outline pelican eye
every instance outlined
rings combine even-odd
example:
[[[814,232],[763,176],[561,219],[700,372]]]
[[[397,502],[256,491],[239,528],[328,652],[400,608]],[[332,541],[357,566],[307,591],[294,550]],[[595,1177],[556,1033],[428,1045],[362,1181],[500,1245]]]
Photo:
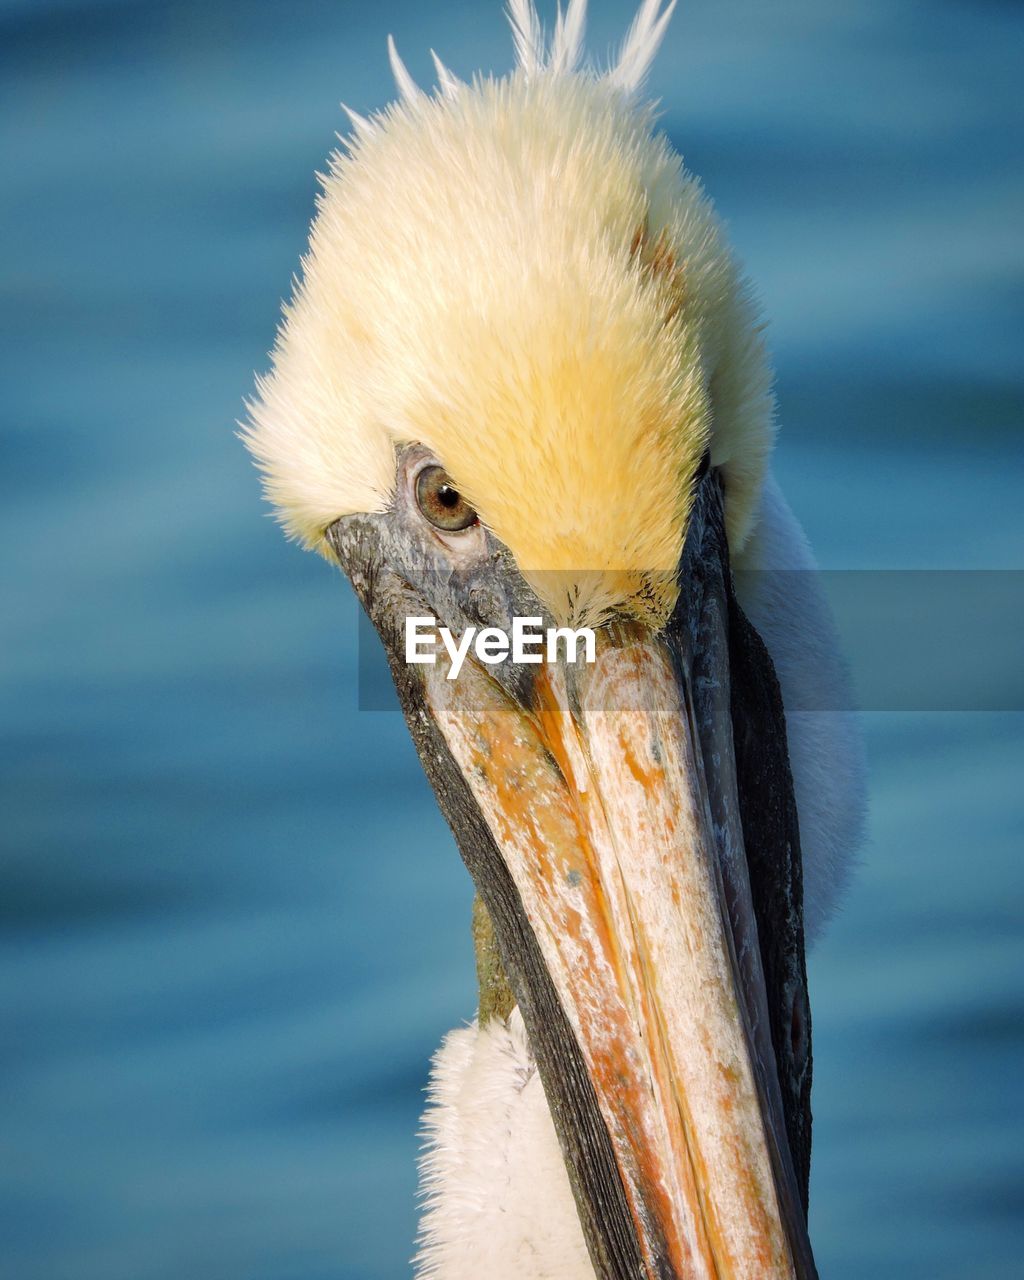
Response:
[[[421,512],[429,522],[439,529],[448,532],[459,532],[469,528],[477,522],[477,513],[465,500],[444,469],[438,465],[430,465],[421,470],[416,479],[416,500]]]

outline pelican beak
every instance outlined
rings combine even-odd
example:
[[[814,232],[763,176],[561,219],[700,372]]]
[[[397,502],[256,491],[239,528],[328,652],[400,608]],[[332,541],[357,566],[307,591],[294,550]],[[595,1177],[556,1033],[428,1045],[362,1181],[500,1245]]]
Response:
[[[494,922],[501,955],[530,1033],[596,1273],[610,1280],[771,1280],[817,1276],[806,1231],[806,1179],[809,1154],[809,1061],[798,844],[781,706],[769,658],[732,598],[717,482],[708,480],[695,506],[680,574],[680,601],[669,625],[657,634],[621,620],[600,629],[595,663],[535,667],[529,681],[510,685],[469,660],[455,681],[440,667],[424,668],[414,709],[403,699],[428,772]]]

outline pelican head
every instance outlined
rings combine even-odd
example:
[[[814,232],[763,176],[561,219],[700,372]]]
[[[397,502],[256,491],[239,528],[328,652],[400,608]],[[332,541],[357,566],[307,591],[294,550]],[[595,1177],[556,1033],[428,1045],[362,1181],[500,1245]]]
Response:
[[[401,100],[370,120],[352,114],[353,132],[325,176],[307,255],[246,435],[288,533],[341,564],[383,640],[413,740],[480,895],[495,969],[521,1012],[551,1110],[593,1269],[607,1279],[814,1276],[806,1228],[810,1069],[798,837],[779,689],[766,650],[734,598],[729,565],[749,537],[773,436],[770,378],[753,303],[707,198],[653,122],[639,91],[673,6],[645,0],[611,70],[578,70],[585,4],[572,0],[546,43],[531,3],[510,4],[519,65],[508,77],[461,83],[439,63],[439,90],[419,91],[390,46]],[[594,662],[466,659],[460,670],[405,661],[406,620],[428,616],[457,635],[524,617],[596,633]]]

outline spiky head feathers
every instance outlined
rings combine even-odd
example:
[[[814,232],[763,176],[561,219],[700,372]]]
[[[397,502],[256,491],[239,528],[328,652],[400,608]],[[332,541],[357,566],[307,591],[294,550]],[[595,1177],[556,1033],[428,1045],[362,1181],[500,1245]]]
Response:
[[[584,5],[573,0],[546,54],[531,5],[511,5],[521,65],[510,77],[462,86],[445,72],[441,95],[427,96],[405,82],[402,102],[359,128],[349,151],[332,157],[300,282],[285,315],[269,376],[261,382],[246,439],[264,471],[266,489],[289,533],[322,550],[326,530],[340,515],[386,508],[394,483],[396,446],[415,440],[433,451],[556,616],[592,621],[617,608],[656,624],[669,610],[697,466],[707,446],[725,475],[728,531],[735,546],[745,540],[772,437],[769,378],[750,303],[707,200],[629,90],[642,79],[653,27],[668,15],[646,2],[624,47],[620,77],[576,73]]]

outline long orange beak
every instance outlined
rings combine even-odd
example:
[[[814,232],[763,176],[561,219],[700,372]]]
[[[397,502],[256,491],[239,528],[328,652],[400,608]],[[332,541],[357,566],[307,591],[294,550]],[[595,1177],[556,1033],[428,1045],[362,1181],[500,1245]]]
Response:
[[[409,666],[398,655],[405,618],[433,608],[458,632],[474,621],[540,613],[540,605],[511,554],[488,534],[481,553],[457,567],[402,509],[341,520],[331,530],[332,544],[382,637],[413,740],[491,918],[503,964],[530,1036],[596,1276],[610,1280],[816,1280],[803,1198],[810,1153],[810,1067],[799,842],[781,699],[770,657],[736,602],[731,583],[719,480],[709,472],[697,491],[678,571],[679,599],[660,632],[617,619],[601,627],[593,664],[481,666],[469,658],[453,680],[446,665]]]
[[[586,1068],[611,1145],[646,1278],[766,1280],[815,1275],[783,1119],[750,886],[746,870],[731,747],[725,733],[712,763],[703,757],[691,698],[669,645],[632,624],[602,629],[595,665],[545,668],[535,681],[532,705],[524,710],[481,668],[468,664],[452,682],[440,666],[426,680],[425,701],[476,802],[515,887]],[[595,1257],[600,1275],[620,1275],[613,1262]]]

